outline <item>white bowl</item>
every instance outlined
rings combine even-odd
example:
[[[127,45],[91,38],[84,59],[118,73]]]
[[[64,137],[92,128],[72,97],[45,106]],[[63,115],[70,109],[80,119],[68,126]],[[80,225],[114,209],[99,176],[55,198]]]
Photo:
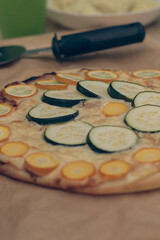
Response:
[[[159,18],[160,16],[160,6],[155,8],[150,9],[145,11],[141,11],[126,13],[115,13],[113,14],[109,13],[107,14],[91,15],[74,13],[55,10],[51,9],[49,1],[48,0],[47,9],[47,15],[51,20],[59,25],[69,29],[77,29],[86,28],[111,26],[124,24],[128,24],[134,22],[140,22],[145,26],[153,22]]]

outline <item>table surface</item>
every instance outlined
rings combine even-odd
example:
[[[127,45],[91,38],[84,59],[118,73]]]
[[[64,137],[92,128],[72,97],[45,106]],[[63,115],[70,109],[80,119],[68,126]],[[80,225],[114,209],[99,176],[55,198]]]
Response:
[[[5,240],[42,240],[46,239],[67,240],[98,240],[96,239],[105,240],[159,240],[160,230],[160,190],[156,190],[148,192],[105,196],[93,196],[69,193],[64,191],[45,188],[36,186],[0,176],[0,239]],[[51,52],[23,58],[13,63],[0,68],[0,85],[1,89],[6,83],[27,79],[26,78],[57,70],[71,69],[83,67],[96,68],[106,68],[128,70],[132,70],[146,68],[159,68],[160,52],[160,21],[146,28],[146,37],[143,43],[131,45],[87,55],[77,57],[60,63],[55,60]],[[50,46],[53,33],[46,33],[46,34],[29,37],[1,41],[1,46],[5,46],[9,44],[19,44],[24,46],[28,49]],[[60,35],[65,33],[60,31]]]

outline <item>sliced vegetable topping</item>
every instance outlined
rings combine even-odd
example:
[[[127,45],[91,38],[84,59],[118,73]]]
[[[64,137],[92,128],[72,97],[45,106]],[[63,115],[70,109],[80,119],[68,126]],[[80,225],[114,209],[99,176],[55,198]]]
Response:
[[[13,85],[9,86],[4,89],[4,92],[7,96],[15,99],[24,98],[30,97],[36,94],[37,92],[37,87],[34,85],[16,84],[18,85]]]
[[[91,125],[85,122],[79,121],[72,121],[72,122],[56,125],[52,125],[48,127],[47,128],[44,135],[45,139],[49,142],[55,144],[67,145],[72,146],[82,145],[86,144],[86,138],[88,133],[92,127]]]
[[[53,123],[64,122],[70,120],[74,118],[78,115],[78,110],[72,109],[73,108],[68,108],[58,107],[43,103],[40,103],[34,107],[28,112],[27,117],[29,121],[35,121],[36,123],[43,124],[48,124]]]
[[[2,153],[8,156],[13,157],[20,157],[27,153],[28,149],[29,151],[29,146],[26,144],[22,142],[9,142],[7,143],[6,143],[2,146],[0,150],[1,152]]]
[[[152,163],[159,162],[160,160],[160,149],[156,148],[143,148],[139,150],[133,155],[133,156],[135,160],[141,163]]]
[[[10,135],[10,131],[8,127],[1,125],[0,126],[0,142],[2,142],[8,139],[9,135]]]
[[[159,162],[160,160],[160,149],[156,148],[143,148],[139,150],[134,154],[133,158],[134,156],[135,160],[141,163],[152,163]]]
[[[86,79],[91,80],[97,80],[107,82],[107,83],[112,81],[118,78],[118,75],[115,73],[111,71],[103,70],[95,70],[91,71],[88,71],[86,75]]]
[[[137,107],[140,106],[148,104],[153,105],[159,105],[160,107],[160,94],[159,92],[149,91],[143,91],[145,92],[141,92],[137,94],[133,101],[133,105]]]
[[[145,70],[134,71],[132,74],[133,74],[133,76],[140,78],[146,78],[144,79],[150,78],[154,78],[158,77],[159,79],[160,75],[160,70],[145,69]]]
[[[64,83],[58,82],[55,80],[39,80],[35,82],[35,84],[38,88],[42,89],[51,90],[63,90],[67,88],[68,86],[68,85]]]
[[[106,83],[101,81],[97,81],[83,80],[84,81],[79,81],[77,85],[77,90],[83,94],[89,97],[97,97],[95,98],[104,97],[109,97],[107,90],[109,85],[109,84]]]
[[[135,133],[135,132],[129,129],[124,127],[115,126],[103,125],[105,126],[100,126],[92,128],[89,133],[88,136],[87,140],[90,147],[94,150],[100,152],[104,152],[109,153],[118,151],[122,151],[130,148],[134,146],[138,141],[138,137]]]
[[[103,109],[103,113],[108,117],[113,116],[118,116],[126,112],[128,108],[124,103],[113,102],[109,102],[111,103],[106,104]]]
[[[11,112],[13,108],[13,107],[7,104],[5,104],[1,103],[0,106],[0,117],[4,117],[9,115]]]
[[[95,173],[95,169],[93,164],[88,162],[82,161],[78,161],[76,162],[71,162],[67,164],[62,168],[62,172],[61,172],[63,176],[64,177],[71,180],[81,180],[86,179],[92,177]]]
[[[160,108],[159,106],[151,105],[143,105],[145,106],[140,106],[132,109],[127,113],[124,120],[127,125],[134,129],[138,131],[147,132],[155,132],[160,131]]]
[[[108,88],[108,92],[111,97],[114,98],[118,99],[122,99],[126,101],[132,101],[135,96],[140,92],[145,90],[144,86],[137,84],[129,82],[123,81],[114,81],[112,82],[111,82]]]
[[[25,159],[25,166],[27,169],[29,171],[40,176],[43,176],[48,174],[52,172],[58,165],[58,164],[54,158],[44,153],[34,153],[30,155]]]
[[[57,73],[55,76],[57,80],[58,80],[67,84],[76,85],[80,80],[84,80],[85,79],[81,76],[72,74],[62,73]]]
[[[126,162],[117,160],[113,160],[102,164],[99,170],[100,175],[104,178],[106,178],[110,180],[118,179],[123,177],[132,169],[132,165]]]
[[[68,89],[70,90],[66,90],[56,91],[50,90],[44,93],[42,99],[45,102],[49,104],[58,106],[69,107],[79,103],[80,101],[84,101],[88,99],[88,98],[80,93],[75,89]]]

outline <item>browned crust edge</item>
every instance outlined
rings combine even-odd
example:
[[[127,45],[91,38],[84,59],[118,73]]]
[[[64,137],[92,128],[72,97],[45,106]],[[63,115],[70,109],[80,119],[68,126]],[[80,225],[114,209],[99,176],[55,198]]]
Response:
[[[33,176],[33,178],[28,172],[21,170],[16,169],[11,166],[12,165],[6,164],[1,164],[0,167],[0,173],[3,175],[10,177],[14,179],[19,180],[30,183],[51,188],[62,189],[67,191],[86,194],[99,195],[119,194],[124,193],[134,193],[143,191],[143,192],[160,188],[160,173],[158,172],[150,176],[133,182],[130,182],[126,181],[125,183],[114,185],[116,186],[109,186],[106,182],[92,186],[88,184],[87,184],[83,186],[75,186],[72,188],[68,185],[63,185],[56,182],[56,177],[54,180],[53,178],[49,180],[50,179],[43,181],[40,177],[39,179]]]

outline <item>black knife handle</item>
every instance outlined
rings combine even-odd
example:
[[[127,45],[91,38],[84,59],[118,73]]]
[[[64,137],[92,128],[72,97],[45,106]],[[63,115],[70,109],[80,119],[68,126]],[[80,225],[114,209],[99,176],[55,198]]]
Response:
[[[99,29],[90,31],[67,35],[61,37],[61,40],[57,40],[57,36],[54,37],[52,43],[52,50],[57,59],[61,60],[60,59],[68,57],[86,53],[117,47],[129,44],[140,42],[142,42],[145,36],[145,29],[142,24],[138,23],[131,23],[133,24],[122,25]]]

